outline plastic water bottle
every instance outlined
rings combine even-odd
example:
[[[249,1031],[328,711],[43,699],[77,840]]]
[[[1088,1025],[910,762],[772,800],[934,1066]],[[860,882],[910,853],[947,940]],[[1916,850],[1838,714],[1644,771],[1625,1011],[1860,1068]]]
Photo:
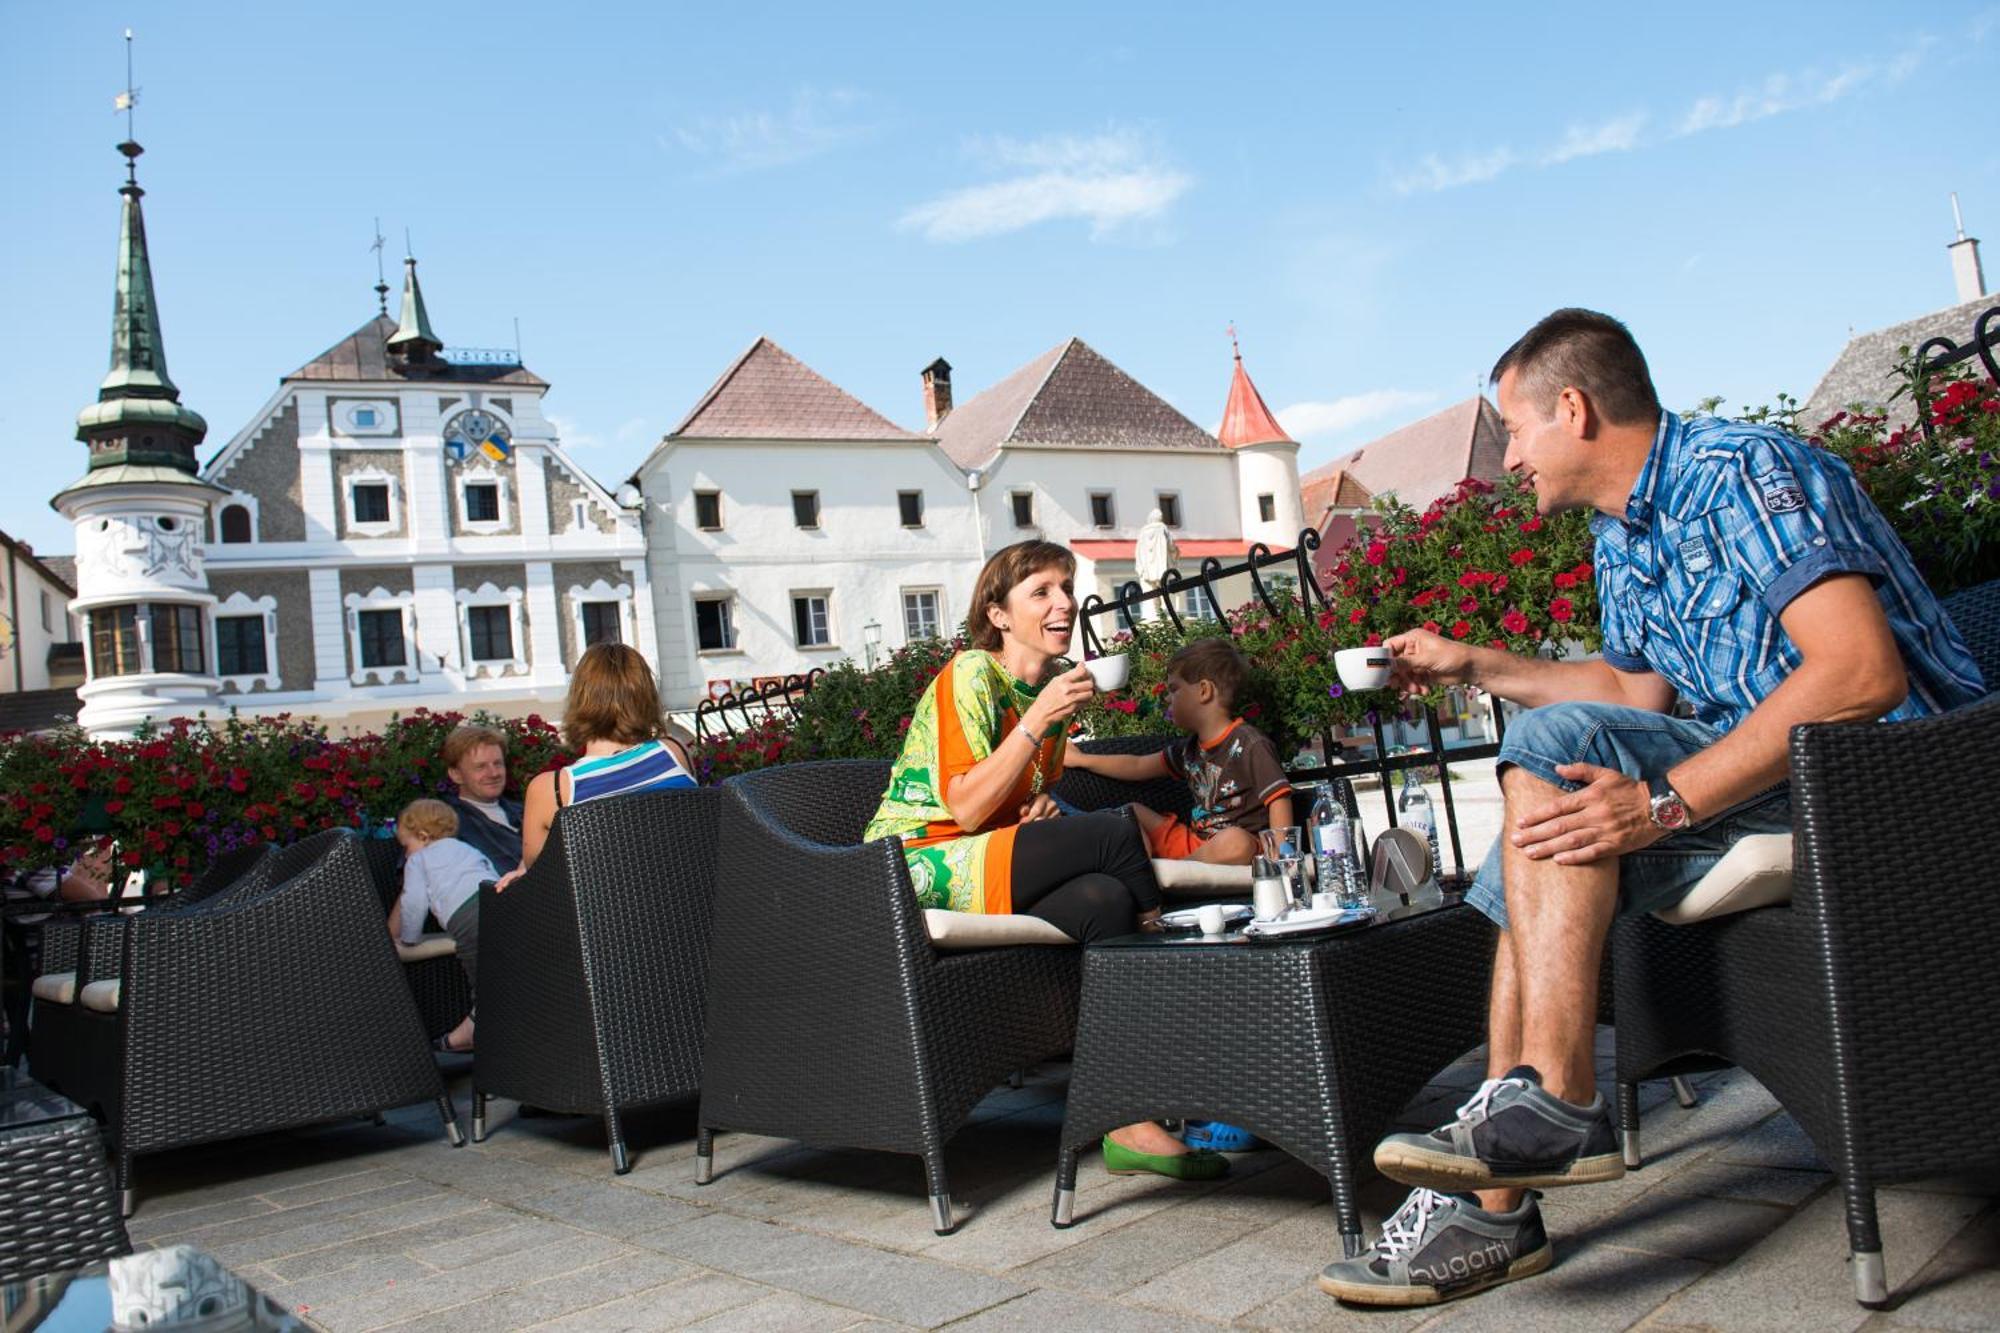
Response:
[[[1361,850],[1355,844],[1354,832],[1344,807],[1334,798],[1330,785],[1322,784],[1318,788],[1309,816],[1309,826],[1313,849],[1317,882],[1322,892],[1338,893],[1343,907],[1357,905],[1364,901],[1366,892]]]
[[[1440,882],[1441,862],[1434,810],[1426,791],[1416,779],[1416,768],[1404,769],[1404,779],[1397,803],[1399,823],[1426,839],[1431,866],[1431,877],[1410,895],[1414,906],[1436,906],[1443,900]]]

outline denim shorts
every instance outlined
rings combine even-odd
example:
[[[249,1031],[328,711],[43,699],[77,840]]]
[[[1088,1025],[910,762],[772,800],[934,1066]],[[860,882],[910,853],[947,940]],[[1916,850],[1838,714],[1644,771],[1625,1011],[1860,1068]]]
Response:
[[[1704,724],[1642,709],[1606,704],[1564,702],[1523,712],[1508,726],[1498,759],[1500,771],[1514,764],[1566,792],[1584,785],[1557,776],[1558,764],[1583,763],[1614,769],[1636,778],[1655,778],[1716,741],[1722,733]],[[1662,910],[1684,898],[1736,841],[1749,834],[1790,833],[1792,824],[1788,785],[1782,784],[1619,860],[1619,915]],[[1507,925],[1500,839],[1496,839],[1465,899],[1504,929]]]

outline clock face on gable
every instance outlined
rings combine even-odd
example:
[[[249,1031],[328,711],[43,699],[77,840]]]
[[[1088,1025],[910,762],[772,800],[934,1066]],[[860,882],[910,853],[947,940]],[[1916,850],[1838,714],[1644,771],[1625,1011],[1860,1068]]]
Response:
[[[454,462],[463,462],[477,452],[496,462],[505,462],[511,457],[512,444],[506,429],[493,415],[483,410],[475,408],[460,412],[448,421],[443,432],[444,449]]]

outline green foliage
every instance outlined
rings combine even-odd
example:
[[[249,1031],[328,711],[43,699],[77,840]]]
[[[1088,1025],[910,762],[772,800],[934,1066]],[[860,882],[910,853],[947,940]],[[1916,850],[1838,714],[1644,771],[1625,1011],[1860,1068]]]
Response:
[[[451,790],[437,755],[447,732],[468,718],[461,714],[418,711],[393,719],[387,732],[330,739],[324,726],[286,716],[247,718],[233,715],[216,724],[178,719],[124,741],[94,741],[74,726],[44,735],[0,737],[0,845],[10,866],[23,870],[64,864],[74,858],[78,838],[105,834],[118,840],[124,867],[147,867],[154,879],[184,885],[219,852],[262,841],[288,842],[328,827],[364,827],[392,816],[411,799]],[[471,718],[507,733],[511,790],[518,794],[529,777],[564,761],[560,737],[541,717],[504,720],[476,713]]]

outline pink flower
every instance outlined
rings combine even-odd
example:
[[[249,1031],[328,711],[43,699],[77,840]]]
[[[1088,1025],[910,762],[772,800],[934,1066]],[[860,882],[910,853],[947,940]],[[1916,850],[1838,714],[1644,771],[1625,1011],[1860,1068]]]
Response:
[[[1370,543],[1366,549],[1365,556],[1367,563],[1373,566],[1378,566],[1384,563],[1388,550],[1386,543],[1376,541]]]
[[[1517,609],[1510,609],[1502,618],[1503,627],[1508,633],[1517,635],[1525,633],[1529,627],[1529,622],[1526,616]]]
[[[1512,551],[1509,558],[1512,564],[1518,567],[1530,562],[1534,559],[1534,552],[1526,547]]]
[[[1562,623],[1567,623],[1573,619],[1573,605],[1570,599],[1559,597],[1551,600],[1549,607],[1549,612],[1552,620]]]
[[[1453,638],[1464,639],[1471,631],[1471,626],[1468,621],[1461,619],[1453,623],[1450,631]]]

